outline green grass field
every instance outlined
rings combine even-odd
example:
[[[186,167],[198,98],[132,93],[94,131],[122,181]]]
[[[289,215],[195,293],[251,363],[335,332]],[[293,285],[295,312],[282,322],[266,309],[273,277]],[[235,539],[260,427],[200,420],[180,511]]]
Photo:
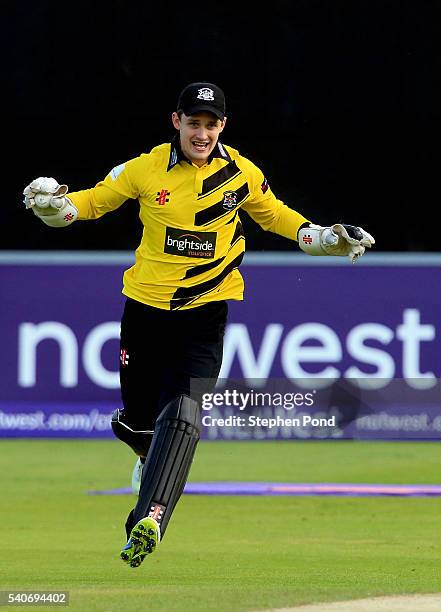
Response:
[[[128,487],[135,456],[119,441],[0,441],[2,561],[0,568],[0,590],[69,590],[71,610],[254,610],[387,594],[440,592],[441,498],[276,497],[182,496],[163,541],[156,552],[137,569],[131,569],[119,560],[119,551],[125,540],[123,524],[135,496],[87,496],[86,490]],[[441,447],[438,443],[370,442],[298,442],[200,443],[190,476],[191,481],[220,480],[432,484],[440,482]]]

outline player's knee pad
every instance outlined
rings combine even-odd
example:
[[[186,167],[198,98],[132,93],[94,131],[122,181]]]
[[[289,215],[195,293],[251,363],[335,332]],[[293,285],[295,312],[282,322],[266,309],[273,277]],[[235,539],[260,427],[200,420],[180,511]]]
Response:
[[[154,435],[143,473],[143,479],[137,505],[134,512],[134,519],[137,521],[146,516],[151,516],[157,520],[160,525],[163,534],[176,504],[183,491],[190,469],[200,434],[200,413],[199,404],[189,397],[182,395],[166,405],[156,422]]]
[[[153,431],[149,430],[138,430],[136,425],[127,422],[120,410],[116,409],[112,415],[111,424],[114,435],[130,446],[137,455],[146,457],[148,453],[152,439]]]

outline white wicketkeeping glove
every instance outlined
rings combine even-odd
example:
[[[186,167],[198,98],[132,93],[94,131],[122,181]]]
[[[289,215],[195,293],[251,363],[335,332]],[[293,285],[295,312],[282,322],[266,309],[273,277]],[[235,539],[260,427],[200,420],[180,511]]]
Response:
[[[53,227],[63,227],[71,224],[78,217],[78,211],[71,201],[66,195],[68,191],[68,185],[59,185],[55,179],[47,177],[39,177],[30,183],[24,190],[23,195],[25,196],[24,201],[27,209],[31,208],[36,216],[37,216],[47,225]]]
[[[310,224],[309,227],[301,228],[298,233],[298,240],[300,248],[305,252],[311,255],[347,256],[353,264],[363,255],[366,247],[369,248],[375,243],[374,237],[360,227],[343,224],[335,224],[330,227],[322,227],[318,225]]]

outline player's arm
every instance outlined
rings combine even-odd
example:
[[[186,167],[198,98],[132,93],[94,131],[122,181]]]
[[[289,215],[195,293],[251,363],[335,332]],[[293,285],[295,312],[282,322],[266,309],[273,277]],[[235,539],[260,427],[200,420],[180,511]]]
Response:
[[[280,200],[278,200],[272,192],[267,181],[260,170],[248,161],[248,182],[250,186],[250,196],[241,207],[245,210],[255,222],[259,224],[264,230],[269,231],[290,239],[297,240],[297,235],[301,227],[310,222],[302,214],[290,208]]]
[[[46,224],[53,227],[64,227],[78,219],[83,220],[96,219],[111,211],[116,210],[129,198],[136,198],[139,194],[131,179],[132,160],[115,168],[100,182],[93,188],[67,194],[68,190],[67,185],[59,185],[54,178],[41,177],[31,182],[24,190],[26,208],[32,209],[34,213]]]

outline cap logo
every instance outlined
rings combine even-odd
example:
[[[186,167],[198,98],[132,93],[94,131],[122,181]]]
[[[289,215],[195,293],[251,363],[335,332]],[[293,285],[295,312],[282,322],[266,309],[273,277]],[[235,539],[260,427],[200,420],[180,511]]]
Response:
[[[214,101],[214,93],[212,89],[208,88],[202,88],[198,90],[197,100],[198,99],[199,99],[207,101]]]

